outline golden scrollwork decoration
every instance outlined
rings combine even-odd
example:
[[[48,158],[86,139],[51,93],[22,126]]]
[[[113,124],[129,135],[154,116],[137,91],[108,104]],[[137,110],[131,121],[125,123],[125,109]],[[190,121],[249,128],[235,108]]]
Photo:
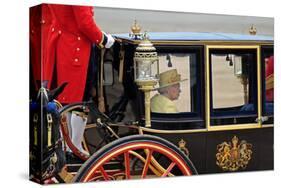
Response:
[[[189,150],[187,149],[186,144],[187,142],[182,139],[178,142],[179,149],[185,154],[189,157]]]
[[[137,20],[135,20],[133,25],[131,27],[131,34],[130,32],[129,36],[135,39],[140,39],[143,34],[141,32],[141,28],[142,30],[141,26],[137,23]]]
[[[224,142],[218,145],[217,146],[216,163],[222,170],[227,171],[236,171],[240,169],[245,169],[251,159],[252,155],[252,144],[248,143],[244,140],[242,140],[239,144],[239,140],[237,136],[234,136],[231,142]]]
[[[117,174],[108,175],[109,180],[122,180],[126,179],[126,177],[125,173],[115,173]],[[90,180],[93,181],[104,181],[104,176],[102,175],[98,175],[96,176],[92,179]]]
[[[252,24],[249,30],[249,33],[252,35],[256,35],[257,31],[256,27],[253,25]]]

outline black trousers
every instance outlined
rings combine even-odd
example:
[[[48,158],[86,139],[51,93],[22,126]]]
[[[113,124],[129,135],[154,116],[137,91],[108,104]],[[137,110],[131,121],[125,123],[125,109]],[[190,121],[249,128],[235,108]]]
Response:
[[[95,51],[95,47],[93,46],[92,45],[89,61],[87,75],[86,84],[84,92],[83,101],[87,101],[91,100],[93,96],[92,95],[92,89],[97,87],[98,75],[98,66],[96,54],[98,54]]]

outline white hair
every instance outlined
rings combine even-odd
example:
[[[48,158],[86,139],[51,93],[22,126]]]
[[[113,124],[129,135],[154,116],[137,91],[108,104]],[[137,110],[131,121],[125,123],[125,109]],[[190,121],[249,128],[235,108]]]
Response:
[[[167,87],[159,88],[158,91],[161,95],[169,93],[168,92],[168,88],[169,90],[170,86],[165,86]]]

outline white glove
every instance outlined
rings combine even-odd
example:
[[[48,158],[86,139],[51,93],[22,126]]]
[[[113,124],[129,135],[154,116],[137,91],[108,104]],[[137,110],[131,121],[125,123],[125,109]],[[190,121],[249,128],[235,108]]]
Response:
[[[115,40],[110,34],[103,33],[105,34],[107,38],[107,43],[106,41],[105,48],[109,49],[107,48],[109,48],[114,44]]]

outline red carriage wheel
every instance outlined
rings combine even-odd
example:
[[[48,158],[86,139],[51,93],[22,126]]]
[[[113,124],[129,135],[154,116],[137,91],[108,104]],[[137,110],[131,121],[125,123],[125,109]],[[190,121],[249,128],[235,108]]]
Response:
[[[183,152],[182,152],[173,144],[159,137],[148,135],[133,135],[116,140],[102,148],[87,160],[78,171],[74,179],[74,182],[85,182],[96,181],[98,176],[100,180],[112,180],[112,177],[116,177],[116,174],[122,174],[125,179],[146,178],[159,176],[163,177],[168,176],[176,176],[185,175],[187,176],[198,173],[192,163]],[[137,170],[132,168],[132,160],[138,158],[142,163],[142,167]],[[114,167],[113,163],[119,163]]]

